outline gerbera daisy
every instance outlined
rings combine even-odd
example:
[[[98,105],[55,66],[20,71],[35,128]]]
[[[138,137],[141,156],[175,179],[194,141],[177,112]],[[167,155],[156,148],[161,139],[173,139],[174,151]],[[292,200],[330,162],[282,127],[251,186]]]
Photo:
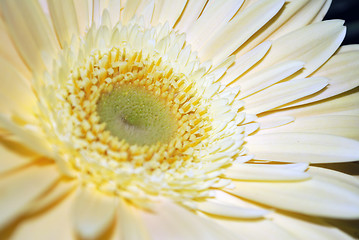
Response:
[[[353,221],[339,221],[359,219],[359,183],[357,178],[344,172],[358,167],[354,163],[334,164],[359,160],[359,94],[356,88],[359,84],[359,47],[355,45],[339,47],[346,32],[341,20],[322,21],[331,1],[285,0],[177,0],[62,0],[0,0],[0,35],[1,102],[0,215],[0,235],[2,239],[228,239],[350,239],[358,236]]]

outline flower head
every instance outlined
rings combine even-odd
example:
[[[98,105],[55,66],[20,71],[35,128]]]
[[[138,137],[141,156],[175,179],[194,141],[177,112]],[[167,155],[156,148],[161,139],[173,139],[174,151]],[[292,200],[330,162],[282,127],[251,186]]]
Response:
[[[351,236],[335,227],[321,218],[344,219],[359,219],[359,194],[358,181],[355,177],[330,169],[324,164],[358,161],[358,81],[359,49],[356,45],[339,47],[346,33],[341,20],[321,21],[331,1],[294,1],[272,0],[242,1],[151,1],[143,0],[111,1],[1,0],[0,33],[6,44],[0,47],[0,67],[4,75],[0,95],[3,99],[0,113],[1,146],[0,190],[5,194],[0,199],[0,234],[20,239],[33,238],[52,238],[56,228],[60,230],[58,239],[70,239],[77,236],[86,239],[104,239],[121,236],[125,239],[267,239],[269,234],[274,239],[305,239],[314,234],[324,239],[329,235],[339,239]],[[358,166],[345,163],[340,166]]]

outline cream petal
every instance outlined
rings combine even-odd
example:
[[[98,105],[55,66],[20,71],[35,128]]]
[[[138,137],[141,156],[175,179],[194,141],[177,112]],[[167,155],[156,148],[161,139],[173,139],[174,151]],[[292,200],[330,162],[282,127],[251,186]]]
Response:
[[[292,6],[293,5],[301,4],[301,8],[296,11],[294,15],[293,15],[279,28],[275,31],[273,33],[270,37],[270,39],[276,39],[288,33],[292,32],[309,24],[313,22],[315,18],[319,17],[318,18],[322,17],[321,13],[325,10],[324,6],[331,2],[327,0],[314,0],[316,1],[308,0],[303,1],[291,1]]]
[[[18,137],[19,141],[25,145],[27,147],[35,152],[43,155],[44,156],[53,157],[54,153],[52,152],[51,152],[49,144],[47,143],[45,138],[43,139],[40,137],[38,132],[36,133],[19,126],[12,121],[9,117],[2,114],[0,114],[0,127],[2,127],[6,129]]]
[[[278,133],[283,132],[307,132],[328,134],[340,136],[354,139],[359,140],[359,116],[333,115],[327,115],[325,116],[318,116],[298,118],[293,122],[274,129],[269,129],[261,130],[258,134]]]
[[[158,25],[159,22],[158,21],[159,18],[162,10],[163,4],[166,1],[164,0],[155,0],[155,6],[152,18],[151,25],[154,26]]]
[[[260,129],[261,129],[260,133],[261,133],[266,129],[270,129],[285,125],[295,121],[295,118],[290,116],[281,116],[273,117],[270,116],[266,117],[262,117],[257,120],[260,124]]]
[[[354,219],[359,217],[359,193],[358,182],[354,177],[348,176],[344,176],[340,173],[330,174],[327,169],[314,170],[310,169],[309,172],[312,176],[311,180],[295,182],[255,182],[233,181],[236,187],[232,190],[227,191],[241,197],[263,204],[290,211],[311,215],[334,218],[349,219]]]
[[[354,239],[344,232],[333,226],[327,223],[322,220],[316,218],[303,216],[292,216],[280,214],[272,214],[271,217],[275,223],[281,227],[289,232],[298,239],[301,240],[313,239],[320,240],[351,240]]]
[[[319,11],[311,22],[312,23],[313,23],[317,22],[322,21],[329,9],[331,5],[332,1],[333,0],[322,0],[324,3],[320,9]]]
[[[291,19],[296,17],[296,16],[304,6],[311,0],[297,0],[295,1],[287,1],[284,5],[282,9],[276,14],[275,19],[269,22],[264,26],[252,37],[250,41],[247,42],[240,47],[237,52],[240,56],[244,53],[248,52],[248,50],[252,49],[265,40],[274,40],[271,36],[274,32],[274,34],[286,25]],[[296,28],[302,27],[306,25],[306,21],[300,21],[299,23],[300,25]],[[314,2],[319,2],[317,1],[311,1]],[[292,29],[292,31],[296,29]]]
[[[264,239],[269,240],[279,240],[277,239],[286,240],[296,240],[296,238],[287,231],[271,221],[266,219],[250,220],[252,221],[235,219],[235,220],[228,218],[212,218],[216,223],[229,231],[233,232],[237,236],[241,236],[240,240],[241,239],[252,240]]]
[[[259,209],[242,208],[234,205],[217,201],[209,200],[204,201],[206,202],[200,202],[196,204],[196,206],[198,210],[211,215],[216,215],[216,216],[233,218],[248,219],[253,219],[263,217],[266,213],[267,215],[268,211]]]
[[[230,232],[225,230],[221,227],[203,218],[176,204],[168,202],[157,203],[152,212],[142,212],[142,217],[151,235],[152,239],[161,240],[165,240],[169,239],[178,240],[186,239],[190,240],[199,239],[213,240],[218,239],[243,239],[239,236],[234,237]]]
[[[241,6],[244,0],[221,0],[223,1],[209,0],[206,5],[204,9],[199,18],[194,22],[191,25],[186,32],[187,38],[187,42],[192,45],[193,48],[197,50],[201,48],[206,41],[216,35],[217,32],[225,26],[236,13]]]
[[[34,94],[28,81],[20,73],[19,75],[19,70],[8,63],[7,60],[0,57],[0,71],[2,74],[0,85],[0,94],[4,101],[0,103],[1,109],[3,113],[6,112],[13,114],[15,114],[23,119],[23,120],[31,122],[37,121],[33,115],[33,110],[36,105],[36,98]]]
[[[124,201],[120,199],[117,215],[117,227],[118,233],[121,237],[121,239],[126,240],[147,240],[151,239],[149,236],[148,230],[146,229],[144,224],[139,213],[140,210],[135,209],[135,207],[131,206]]]
[[[113,25],[113,26],[119,22],[120,20],[121,6],[121,2],[123,2],[124,1],[114,0],[109,0],[108,6],[107,9],[109,12],[110,18]]]
[[[36,155],[32,152],[27,149],[23,146],[18,143],[13,141],[7,140],[4,138],[0,138],[0,174],[2,174],[8,172],[8,171],[16,169],[23,166],[27,164],[34,159]]]
[[[359,85],[359,81],[358,77],[359,73],[359,62],[356,60],[359,59],[359,50],[355,51],[348,51],[344,53],[340,53],[335,55],[331,58],[320,68],[311,76],[318,76],[325,77],[329,79],[329,84],[326,88],[319,92],[311,96],[309,96],[304,99],[287,106],[295,106],[309,103],[317,101],[331,97],[352,89]]]
[[[214,65],[218,64],[235,51],[239,46],[245,42],[266,23],[280,10],[284,3],[282,0],[260,0],[235,16],[229,23],[218,31],[215,36],[207,41],[202,47],[199,52],[200,58],[205,61],[211,59]]]
[[[181,32],[187,32],[188,28],[190,28],[200,15],[203,9],[207,2],[207,0],[189,0],[186,5],[181,17],[178,21],[175,26],[175,29],[180,31]]]
[[[354,161],[359,159],[359,152],[356,150],[359,149],[359,142],[355,140],[333,135],[312,133],[275,133],[271,134],[259,135],[250,136],[246,138],[247,143],[246,146],[251,154],[255,155],[254,159],[288,162],[303,162],[314,163],[339,162]]]
[[[259,45],[255,48],[249,52],[243,55],[236,55],[236,59],[234,65],[228,69],[225,75],[221,80],[222,84],[227,85],[238,82],[235,80],[252,67],[260,60],[263,58],[268,51],[271,45],[272,44],[268,41]]]
[[[73,240],[77,239],[72,228],[71,219],[71,207],[73,204],[75,194],[71,194],[64,199],[64,200],[53,206],[49,209],[40,214],[24,219],[15,230],[11,238],[13,240],[25,240],[23,239],[32,240]]]
[[[301,117],[305,117],[321,115],[359,115],[359,109],[358,105],[359,99],[359,92],[354,90],[348,92],[329,99],[324,100],[311,104],[300,106],[293,108],[286,109],[279,111],[269,113],[268,116],[281,116],[285,115],[286,116]]]
[[[302,180],[310,178],[310,175],[302,169],[291,168],[290,166],[286,167],[278,164],[251,164],[245,163],[247,164],[235,164],[228,168],[224,173],[224,177],[237,180],[260,181],[295,181]],[[287,165],[293,165],[292,163]]]
[[[345,27],[343,27],[343,21],[339,20],[331,20],[313,24],[299,29],[283,36],[273,41],[272,42],[272,46],[265,58],[257,65],[254,71],[259,71],[270,66],[272,66],[280,62],[292,60],[302,61],[306,63],[305,67],[302,71],[295,75],[296,78],[302,78],[307,76],[313,72],[331,57],[340,45],[345,35]]]
[[[82,188],[78,193],[73,206],[73,220],[74,226],[76,230],[80,236],[86,239],[95,239],[105,232],[111,225],[114,219],[116,210],[115,197],[106,195],[97,191],[98,190],[92,189]]]
[[[33,200],[49,188],[59,177],[58,172],[55,165],[48,166],[31,166],[11,174],[4,176],[2,176],[0,180],[0,190],[1,194],[0,203],[0,229],[9,224],[26,211],[27,204]]]
[[[187,2],[187,0],[178,0],[174,1],[170,0],[164,0],[163,5],[161,9],[161,12],[158,18],[158,23],[162,23],[163,24],[166,22],[168,22],[170,27],[173,27],[179,17],[180,17],[183,10]]]
[[[59,47],[56,38],[56,36],[40,6],[36,0],[25,0],[19,1],[5,0],[0,2],[1,11],[8,28],[11,37],[17,49],[20,53],[26,64],[31,69],[33,73],[42,73],[45,64],[50,68],[52,63],[49,57],[57,51]]]
[[[60,200],[66,196],[68,194],[74,189],[76,185],[76,181],[67,180],[63,179],[60,179],[59,181],[55,183],[53,187],[46,192],[30,203],[29,203],[27,212],[30,213],[35,213],[40,211]]]
[[[79,28],[74,4],[73,0],[55,1],[57,0],[48,0],[48,5],[51,16],[52,21],[58,40],[63,48],[66,44],[70,44],[73,35],[78,36],[79,34]]]
[[[240,85],[241,91],[239,97],[244,98],[250,95],[266,88],[290,76],[298,71],[303,68],[305,62],[297,61],[286,61],[279,64],[275,65],[256,73],[247,75],[242,78],[239,78],[237,82],[232,85]]]
[[[244,100],[246,103],[245,107],[247,112],[251,114],[257,114],[277,108],[286,104],[314,93],[324,88],[327,84],[327,79],[323,78],[316,78],[312,77],[314,78],[295,79],[285,82],[276,84],[257,93],[245,98]]]
[[[76,12],[77,20],[79,26],[79,30],[82,35],[87,31],[92,22],[92,14],[93,4],[93,0],[75,0],[77,1],[73,1]]]
[[[125,5],[126,4],[121,16],[121,24],[125,24],[128,23],[135,14],[138,7],[140,6],[141,0],[132,0],[130,1],[126,1]]]
[[[17,51],[10,37],[6,28],[5,24],[1,18],[0,19],[0,40],[2,44],[0,46],[0,58],[4,59],[8,62],[13,66],[15,66],[18,71],[28,79],[30,78],[31,74],[29,70],[25,64],[24,63]]]

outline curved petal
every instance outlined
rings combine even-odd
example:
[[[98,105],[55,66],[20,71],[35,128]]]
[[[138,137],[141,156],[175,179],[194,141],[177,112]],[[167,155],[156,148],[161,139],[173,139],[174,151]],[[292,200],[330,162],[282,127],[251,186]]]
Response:
[[[355,161],[359,159],[359,141],[337,136],[327,134],[307,133],[301,133],[292,132],[288,133],[276,133],[250,136],[246,138],[247,144],[246,146],[250,153],[255,155],[254,159],[275,161],[288,162],[297,162],[322,163]]]
[[[203,45],[199,51],[199,55],[203,61],[212,60],[214,65],[218,64],[235,51],[239,46],[245,42],[266,23],[280,10],[284,3],[284,0],[260,0],[234,17],[228,24],[219,31],[214,37],[210,39]]]
[[[64,199],[64,200],[53,206],[42,214],[38,214],[30,218],[24,219],[15,230],[10,239],[19,240],[27,239],[46,240],[65,240],[74,240],[78,239],[74,234],[71,222],[71,207],[73,204],[75,194],[71,194]]]
[[[235,189],[227,191],[242,197],[267,205],[282,209],[306,214],[332,218],[351,219],[359,218],[359,193],[358,182],[354,177],[339,173],[331,174],[332,171],[324,169],[308,171],[312,176],[311,180],[290,183],[284,182],[245,182],[235,181]]]
[[[57,169],[53,164],[49,166],[32,166],[10,174],[1,177],[0,182],[0,190],[1,194],[0,203],[0,229],[1,229],[10,223],[26,211],[26,205],[48,189],[59,177]]]
[[[77,198],[76,196],[75,202],[73,208],[73,220],[76,230],[82,237],[86,239],[97,238],[107,230],[111,225],[114,219],[116,207],[115,202],[115,197],[106,195],[102,193],[98,192],[94,189],[88,189],[84,188],[79,191]]]
[[[36,0],[5,0],[0,2],[2,15],[8,27],[8,30],[15,45],[27,65],[31,69],[33,73],[41,74],[46,64],[50,68],[52,63],[49,57],[57,51],[59,47],[55,34],[39,4]]]
[[[148,212],[142,212],[142,216],[147,226],[152,238],[157,240],[178,239],[178,240],[183,239],[189,240],[202,239],[210,240],[221,239],[243,239],[239,236],[236,237],[221,227],[199,216],[176,204],[168,202],[163,202],[156,205],[152,213]]]

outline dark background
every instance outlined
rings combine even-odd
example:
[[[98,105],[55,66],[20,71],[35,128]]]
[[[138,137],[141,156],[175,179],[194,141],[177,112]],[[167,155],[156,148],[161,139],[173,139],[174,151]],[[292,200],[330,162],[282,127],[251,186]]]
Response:
[[[341,19],[345,20],[345,26],[347,27],[347,31],[346,36],[344,40],[343,45],[350,44],[359,44],[359,0],[332,0],[331,6],[324,20],[333,19]]]

